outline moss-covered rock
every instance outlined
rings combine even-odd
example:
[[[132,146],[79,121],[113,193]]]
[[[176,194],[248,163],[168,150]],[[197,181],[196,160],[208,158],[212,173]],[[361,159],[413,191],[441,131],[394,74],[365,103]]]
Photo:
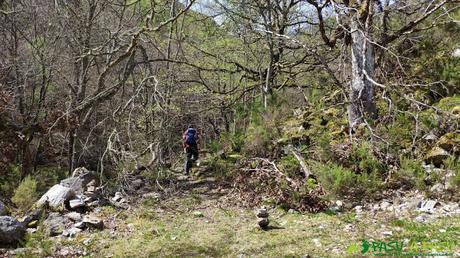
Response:
[[[341,138],[341,134],[346,135],[346,131],[345,129],[347,124],[346,117],[342,115],[340,109],[334,108],[330,108],[325,110],[307,110],[300,113],[298,112],[296,116],[286,120],[282,129],[282,137],[277,141],[278,145],[284,145],[288,143],[295,143],[308,145],[312,142],[316,142],[317,138],[325,133],[330,134],[335,139]]]
[[[451,113],[452,111],[452,114],[456,115],[460,115],[460,106],[454,106],[456,107],[452,108]]]
[[[455,109],[456,110],[460,109],[460,96],[452,96],[450,97],[446,97],[440,100],[436,106],[444,111],[449,112],[451,112]]]
[[[438,146],[443,149],[450,152],[456,152],[456,153],[460,151],[460,133],[448,133],[441,137],[437,143],[437,147]]]
[[[425,160],[428,163],[430,163],[438,167],[444,163],[442,162],[450,156],[448,152],[442,148],[438,147],[435,147],[426,155]]]
[[[286,120],[282,129],[281,138],[277,140],[277,145],[285,145],[289,143],[295,142],[300,143],[309,143],[309,134],[307,130],[311,125],[308,117],[310,114],[310,112],[305,112],[299,115],[298,115]]]

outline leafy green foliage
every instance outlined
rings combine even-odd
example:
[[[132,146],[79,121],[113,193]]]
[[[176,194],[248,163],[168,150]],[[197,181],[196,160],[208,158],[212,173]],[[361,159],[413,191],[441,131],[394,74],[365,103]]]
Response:
[[[362,198],[372,198],[380,188],[382,184],[382,181],[379,176],[375,171],[368,174],[366,173],[358,174],[339,165],[331,163],[323,164],[317,163],[315,166],[315,175],[317,175],[319,181],[326,191],[326,192],[335,197]]]
[[[453,185],[454,189],[457,193],[457,195],[460,191],[460,162],[457,157],[457,159],[451,157],[444,161],[444,164],[445,168],[453,172],[453,176],[451,178],[449,183]]]
[[[43,167],[38,167],[37,170],[34,174],[34,178],[38,179],[39,178],[41,180],[37,180],[37,191],[40,192],[44,192],[48,190],[48,188],[58,183],[67,176],[68,171],[65,169],[61,167],[53,166],[41,166]]]
[[[242,150],[245,155],[264,157],[270,153],[270,146],[271,136],[269,130],[261,124],[253,123],[248,127],[246,132],[245,143]]]
[[[278,168],[284,172],[287,176],[292,177],[299,177],[300,167],[298,160],[292,155],[286,155],[288,156],[284,156],[279,160],[278,164]]]
[[[393,146],[398,146],[398,149],[402,149],[410,147],[412,142],[412,133],[415,123],[415,121],[413,117],[406,113],[396,113],[395,116],[394,122],[387,128],[384,129],[388,135],[388,139],[393,143]],[[395,147],[395,151],[397,150]]]
[[[233,163],[228,160],[225,160],[218,157],[214,157],[208,161],[206,165],[207,167],[207,173],[217,177],[218,178],[226,178],[230,176],[234,171],[235,167]]]
[[[364,142],[359,145],[354,145],[351,157],[352,162],[358,165],[358,171],[362,173],[371,174],[378,174],[383,170],[384,166],[375,156],[369,142]]]
[[[14,165],[10,165],[7,170],[5,174],[6,175],[2,175],[2,180],[0,180],[0,194],[1,196],[10,197],[20,182],[21,173],[20,170],[20,166]]]
[[[396,170],[392,176],[394,183],[398,184],[404,188],[409,189],[415,187],[421,190],[426,190],[426,185],[425,180],[428,175],[422,165],[421,161],[414,159],[406,158],[401,156],[400,165],[400,169]]]
[[[236,152],[240,152],[244,143],[244,134],[240,132],[233,133],[229,132],[224,132],[220,134],[220,136],[216,139],[212,140],[207,143],[207,147],[210,152],[215,153],[220,152],[218,151],[223,151],[226,153],[235,151]]]
[[[16,189],[14,192],[14,195],[11,200],[20,210],[24,211],[31,207],[34,203],[36,201],[37,193],[37,181],[30,176],[27,176],[20,184]]]

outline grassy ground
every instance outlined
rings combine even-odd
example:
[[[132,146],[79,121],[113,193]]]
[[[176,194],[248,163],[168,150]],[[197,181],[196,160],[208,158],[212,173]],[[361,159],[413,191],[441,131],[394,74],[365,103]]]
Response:
[[[352,212],[337,215],[319,214],[292,214],[279,209],[270,210],[270,214],[272,229],[265,231],[257,227],[254,211],[233,205],[234,200],[225,195],[204,194],[206,189],[196,189],[163,201],[145,200],[136,208],[126,211],[117,211],[109,207],[101,208],[99,215],[107,218],[106,223],[107,229],[91,234],[80,234],[76,239],[55,241],[41,239],[39,234],[28,242],[28,247],[32,247],[35,256],[45,256],[65,247],[82,250],[87,257],[303,257],[372,257],[381,250],[375,242],[379,241],[403,243],[403,252],[417,252],[428,253],[438,251],[460,252],[458,244],[460,237],[460,217],[439,219],[429,224],[422,224],[396,218],[388,214],[376,216],[357,216]],[[363,256],[361,253],[361,240],[366,240],[375,246],[376,250],[371,247]]]

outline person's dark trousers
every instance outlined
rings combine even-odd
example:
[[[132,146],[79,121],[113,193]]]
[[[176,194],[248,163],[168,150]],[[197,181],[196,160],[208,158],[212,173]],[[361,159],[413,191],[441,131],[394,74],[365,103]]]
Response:
[[[198,149],[196,145],[194,146],[190,146],[186,147],[186,157],[185,170],[185,174],[189,174],[190,171],[193,165],[193,162],[197,160],[198,158]]]

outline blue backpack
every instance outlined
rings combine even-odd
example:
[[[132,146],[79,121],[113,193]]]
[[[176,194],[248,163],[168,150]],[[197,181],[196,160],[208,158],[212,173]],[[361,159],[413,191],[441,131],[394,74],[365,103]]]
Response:
[[[185,142],[190,145],[195,145],[196,143],[196,130],[193,128],[189,128],[186,133],[186,140]]]

